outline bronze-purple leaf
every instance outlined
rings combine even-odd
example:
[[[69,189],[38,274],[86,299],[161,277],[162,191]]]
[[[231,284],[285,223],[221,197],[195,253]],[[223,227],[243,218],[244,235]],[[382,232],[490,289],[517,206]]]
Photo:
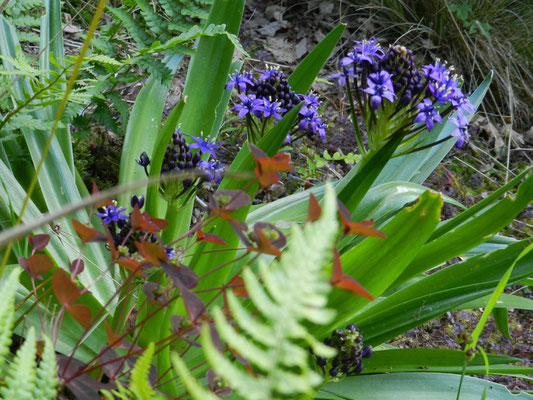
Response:
[[[205,312],[205,306],[203,302],[198,295],[192,292],[188,289],[182,284],[178,280],[178,289],[180,290],[180,294],[183,300],[188,314],[190,319],[193,323],[197,321]]]
[[[168,297],[165,295],[165,291],[163,287],[157,283],[148,281],[144,283],[143,287],[143,291],[151,302],[161,305],[167,304],[169,301]]]
[[[178,289],[181,285],[188,289],[192,289],[196,287],[198,283],[199,278],[197,274],[188,267],[182,264],[178,266],[173,264],[162,262],[161,264],[162,268],[165,273],[173,282]]]
[[[112,380],[116,378],[124,369],[125,365],[125,361],[117,352],[112,349],[109,349],[108,346],[103,346],[98,356],[98,361],[104,373]]]
[[[74,277],[84,271],[84,263],[83,259],[79,258],[74,260],[73,260],[70,266],[71,275]]]
[[[47,246],[50,240],[50,236],[46,234],[36,234],[38,235],[28,237],[29,242],[34,252],[35,251],[43,251],[46,246]]]

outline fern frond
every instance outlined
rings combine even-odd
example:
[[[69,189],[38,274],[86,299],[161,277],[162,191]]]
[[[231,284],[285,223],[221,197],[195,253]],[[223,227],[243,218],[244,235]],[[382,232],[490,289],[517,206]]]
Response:
[[[28,15],[21,15],[14,18],[10,21],[12,25],[14,25],[18,27],[36,27],[40,26],[41,23],[40,18],[38,18]]]
[[[36,360],[36,346],[35,329],[31,327],[26,337],[25,341],[18,351],[13,362],[9,367],[5,381],[6,386],[2,388],[1,394],[3,399],[32,400],[36,386],[37,376],[36,371],[37,367]]]
[[[20,42],[39,43],[40,41],[40,36],[32,32],[21,31],[17,31],[17,35],[18,39]]]
[[[8,131],[15,131],[24,128],[28,128],[36,131],[45,130],[50,130],[54,124],[54,121],[47,121],[40,119],[35,118],[31,113],[20,113],[13,116],[4,126],[3,130]],[[62,128],[64,125],[60,123]]]
[[[192,18],[207,19],[209,12],[203,7],[197,5],[192,2],[191,2],[186,5],[185,5],[181,11],[181,15],[192,17]]]
[[[147,34],[142,26],[136,21],[127,12],[120,8],[108,7],[108,10],[114,15],[121,21],[128,32],[139,46],[143,48],[145,47],[149,47],[153,39]]]
[[[137,361],[131,373],[131,381],[130,388],[139,400],[155,400],[156,395],[148,379],[149,372],[155,347],[154,343],[152,341],[146,349],[144,353]]]
[[[151,5],[150,6],[146,0],[137,0],[137,3],[141,11],[141,15],[142,15],[147,25],[156,36],[166,29],[166,21],[165,21],[155,13]]]
[[[46,337],[44,337],[45,345],[41,360],[36,372],[37,372],[37,377],[36,384],[33,396],[34,400],[52,400],[56,398],[58,382],[57,377],[57,365],[54,347],[51,341]]]
[[[89,55],[84,58],[84,62],[93,62],[104,65],[108,65],[113,66],[120,67],[124,64],[114,58],[108,56],[103,54],[92,54],[90,55]]]
[[[331,287],[325,269],[330,259],[332,244],[337,231],[335,199],[332,188],[328,187],[322,217],[315,223],[306,225],[303,230],[294,226],[291,233],[291,243],[280,259],[269,266],[260,262],[259,271],[263,285],[250,269],[243,270],[243,279],[251,301],[262,316],[262,320],[255,319],[250,312],[243,307],[232,293],[228,291],[228,304],[237,325],[246,335],[237,332],[227,320],[219,307],[213,313],[219,335],[234,350],[249,361],[255,368],[257,375],[253,376],[229,361],[216,349],[211,340],[208,326],[203,326],[202,337],[205,355],[214,371],[223,378],[245,399],[311,398],[316,388],[322,381],[322,377],[310,368],[308,346],[315,354],[325,357],[332,357],[335,352],[313,337],[306,327],[309,322],[315,324],[326,324],[334,318],[334,311],[326,309],[328,296]]]
[[[169,0],[159,0],[159,4],[162,8],[165,13],[170,17],[173,18],[181,14],[181,10],[183,6],[181,2],[177,1]]]
[[[9,5],[11,6],[6,9],[6,11],[10,10],[10,15],[13,11],[14,8],[18,13],[23,12],[31,10],[32,8],[41,7],[42,7],[42,0],[16,0],[18,1],[14,1]]]
[[[14,321],[15,313],[14,309],[15,303],[16,290],[19,282],[20,269],[15,269],[10,273],[8,277],[0,281],[0,367],[4,363],[5,357],[9,352],[9,346],[11,345],[12,329]]]
[[[139,59],[138,64],[149,73],[159,80],[165,85],[169,85],[172,81],[173,77],[173,73],[163,62],[156,58],[146,57]]]
[[[171,357],[171,361],[174,367],[180,376],[187,390],[192,397],[196,399],[211,400],[216,400],[219,398],[211,392],[205,389],[193,378],[189,372],[185,363],[178,355],[172,353]]]

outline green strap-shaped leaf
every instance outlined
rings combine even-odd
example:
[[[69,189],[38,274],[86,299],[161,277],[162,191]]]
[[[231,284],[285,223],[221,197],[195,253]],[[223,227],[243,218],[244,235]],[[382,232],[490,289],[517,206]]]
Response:
[[[61,4],[60,0],[43,0],[46,11],[45,15],[41,19],[40,44],[41,52],[39,58],[39,66],[41,70],[52,71],[58,73],[61,65],[65,64],[61,60],[65,57],[64,53],[61,14]],[[69,126],[65,127],[57,127],[56,136],[68,164],[72,173],[74,173],[74,166],[72,146],[70,131]],[[45,108],[45,112],[49,121],[53,121],[55,117],[59,105],[52,105]],[[66,90],[66,84],[61,84],[57,86],[57,90]],[[48,72],[44,74],[48,79],[52,79],[51,73]],[[50,63],[50,57],[54,58],[57,63]]]
[[[335,48],[343,33],[346,27],[346,24],[340,24],[329,33],[301,62],[288,78],[291,89],[297,93],[306,94],[327,60]]]
[[[533,311],[533,299],[530,298],[502,293],[495,305],[495,308],[501,308],[506,309],[510,308],[526,310]],[[455,310],[460,310],[481,308],[485,307],[491,295],[485,296],[472,301],[462,304],[455,308]]]
[[[433,372],[450,372],[449,369],[454,368],[456,372],[460,373],[465,359],[464,351],[447,349],[395,349],[374,351],[372,357],[364,361],[364,368],[363,373],[367,374],[376,373],[401,372],[417,372],[422,369],[425,371],[429,370]],[[501,355],[489,354],[488,357],[491,367],[491,371],[493,365],[505,366],[507,364],[522,362],[522,359]],[[469,367],[484,367],[484,359],[480,354],[476,354],[473,359],[468,364]]]
[[[357,376],[346,378],[340,382],[327,384],[322,390],[323,392],[337,395],[346,400],[383,400],[387,399],[432,400],[448,400],[456,398],[461,376],[453,374],[415,372],[417,373],[399,373]],[[461,389],[460,400],[480,400],[488,381],[471,377],[465,377]],[[486,400],[532,400],[533,396],[524,393],[517,395],[512,394],[505,386],[491,382],[487,391]]]
[[[442,199],[439,195],[428,191],[419,198],[418,204],[403,210],[386,225],[381,230],[387,235],[386,239],[370,237],[351,249],[341,256],[343,272],[351,276],[375,297],[380,296],[399,275],[416,255],[439,221]],[[329,305],[338,311],[338,317],[334,326],[346,325],[347,321],[353,322],[352,317],[356,311],[369,302],[367,299],[348,294],[340,289],[334,289],[330,297]],[[335,326],[320,328],[319,337],[326,336]]]
[[[506,197],[487,210],[425,245],[393,285],[397,286],[403,282],[446,261],[462,254],[466,251],[482,243],[502,229],[526,207],[533,200],[533,173],[521,184],[514,198]]]
[[[352,319],[357,323],[365,338],[365,343],[375,345],[380,344],[397,335],[422,324],[427,321],[450,310],[456,309],[460,305],[491,294],[503,275],[527,246],[527,241],[514,243],[503,249],[480,255],[450,266],[433,274],[406,284],[406,286],[387,297],[379,298],[364,309],[352,315]],[[533,253],[530,253],[518,260],[508,281],[509,285],[515,284],[533,273]]]

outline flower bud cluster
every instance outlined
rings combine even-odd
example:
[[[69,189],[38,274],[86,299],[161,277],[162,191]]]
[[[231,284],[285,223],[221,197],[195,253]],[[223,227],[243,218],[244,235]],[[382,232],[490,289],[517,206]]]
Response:
[[[294,134],[298,132],[298,137],[310,134],[318,134],[321,139],[325,140],[325,125],[320,116],[319,111],[321,104],[318,98],[311,93],[307,95],[297,94],[291,89],[288,79],[281,70],[268,67],[265,71],[261,71],[256,75],[249,72],[242,74],[238,73],[232,74],[225,88],[229,90],[236,88],[238,100],[232,110],[238,113],[240,118],[246,117],[248,128],[248,139],[255,143],[264,134],[265,127],[269,122],[273,124],[300,102],[305,101],[300,111],[292,131],[287,137],[287,141],[291,142]]]
[[[191,176],[180,180],[164,182],[161,185],[161,192],[168,200],[173,200],[191,193],[191,189],[198,183],[200,179],[207,182],[213,181],[218,184],[222,179],[221,173],[224,166],[215,160],[216,156],[215,151],[219,146],[206,140],[201,137],[190,136],[192,143],[187,143],[185,136],[190,137],[178,129],[175,130],[165,152],[161,168],[161,175],[172,173],[177,173],[190,172]],[[144,151],[136,162],[145,169],[146,174],[148,175],[148,165],[151,163],[148,156]],[[207,161],[202,159],[203,153],[209,153],[213,160]]]
[[[350,324],[343,330],[335,330],[329,337],[324,340],[325,344],[337,350],[337,354],[333,359],[328,359],[321,357],[316,358],[317,365],[321,368],[323,375],[331,378],[337,380],[349,375],[360,374],[363,369],[362,359],[369,358],[372,354],[372,346],[363,347],[363,338],[355,324]]]

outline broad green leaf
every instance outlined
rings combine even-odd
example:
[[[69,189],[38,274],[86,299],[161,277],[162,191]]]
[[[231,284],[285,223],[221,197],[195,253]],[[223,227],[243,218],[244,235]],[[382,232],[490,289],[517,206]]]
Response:
[[[397,135],[389,140],[387,143],[374,154],[366,157],[347,174],[336,186],[338,197],[351,212],[355,210],[384,168],[387,164],[403,138],[403,135]]]
[[[60,73],[60,66],[64,64],[62,60],[65,56],[64,54],[61,15],[61,5],[60,0],[44,0],[45,14],[41,19],[40,44],[39,69],[49,71],[43,74],[42,78],[54,79],[50,72]],[[71,135],[68,127],[57,127],[56,136],[64,155],[72,173],[74,173],[74,166]],[[47,121],[54,121],[56,114],[59,105],[52,105],[45,108],[44,112],[47,116]],[[55,87],[59,90],[66,90],[66,84],[59,84]],[[50,57],[56,59],[55,63],[50,63]]]
[[[478,323],[471,336],[472,340],[471,343],[467,343],[466,350],[472,348],[476,348],[479,337],[497,301],[503,292],[503,291],[507,285],[514,268],[518,262],[532,252],[533,248],[533,244],[530,244],[517,258],[504,274],[498,283],[487,304]],[[507,323],[507,313],[505,313],[505,326]],[[506,336],[509,336],[507,325],[507,334]],[[502,322],[500,321],[500,326],[502,326]]]
[[[495,201],[502,195],[515,186],[533,169],[530,167],[525,170],[506,184],[492,193],[487,197],[457,216],[443,223],[434,231],[429,240],[429,242],[439,237],[474,216]]]
[[[379,222],[386,219],[406,205],[414,201],[421,195],[429,189],[425,186],[408,182],[389,182],[370,189],[352,215],[352,221],[359,221],[365,219],[373,219],[379,226]],[[324,191],[324,186],[320,185],[308,190],[298,192],[293,194],[263,205],[252,206],[251,211],[248,216],[247,223],[262,221],[273,223],[282,228],[289,226],[293,223],[304,223],[307,217],[309,194],[312,193],[321,201]],[[443,195],[444,201],[462,208],[462,204],[451,198]]]
[[[504,293],[503,292],[494,306],[496,308],[500,308],[507,309],[512,308],[517,309],[528,310],[533,311],[533,299],[528,298]],[[455,308],[455,310],[476,309],[485,307],[491,295],[485,296],[469,302],[462,304]]]
[[[457,256],[482,243],[494,235],[504,227],[530,203],[533,198],[533,173],[521,184],[514,198],[506,197],[485,211],[434,240],[427,243],[394,284],[395,286],[429,269]]]
[[[176,128],[185,103],[184,99],[181,99],[179,103],[175,105],[158,134],[152,155],[149,171],[150,171],[150,177],[156,177],[160,175],[165,151]],[[154,184],[147,188],[146,206],[146,210],[152,218],[162,218],[165,206],[163,203],[163,199],[160,197],[158,184]]]
[[[492,311],[492,315],[494,319],[497,328],[507,339],[511,340],[511,336],[509,330],[509,320],[508,322],[509,316],[507,308],[500,308],[495,305]]]
[[[369,237],[342,255],[341,260],[343,272],[351,276],[375,297],[380,296],[397,277],[416,255],[439,221],[440,210],[442,206],[442,198],[437,194],[427,191],[421,196],[415,205],[403,210],[380,230],[387,235],[386,239]],[[337,310],[338,316],[335,326],[346,325],[355,311],[367,304],[368,300],[361,297],[357,297],[335,288],[330,296],[329,306]],[[328,331],[321,328],[319,337],[326,336]],[[328,326],[329,331],[334,327]]]
[[[408,282],[396,292],[385,297],[376,300],[360,311],[352,314],[351,321],[355,321],[365,338],[365,343],[376,345],[398,335],[448,311],[455,309],[462,304],[491,294],[503,275],[527,246],[527,242],[522,241],[514,243],[503,249],[480,255],[452,265],[428,276]],[[518,260],[509,279],[508,285],[514,284],[533,273],[533,254],[530,253]]]
[[[401,372],[417,372],[421,370],[432,372],[453,372],[460,373],[462,369],[465,358],[464,351],[447,349],[399,349],[374,351],[372,357],[364,361],[364,366],[363,373],[367,374],[378,373]],[[488,356],[492,371],[494,365],[504,368],[509,364],[514,363],[521,362],[521,359],[502,355],[490,354]],[[476,354],[473,359],[467,366],[478,370],[480,366],[484,368],[484,359],[480,354]],[[516,369],[515,365],[511,367]]]
[[[323,387],[321,391],[337,395],[346,400],[387,400],[398,399],[421,400],[447,400],[456,399],[461,376],[452,374],[414,372],[412,373],[401,373],[355,376],[346,378],[340,382],[330,383]],[[486,380],[470,377],[464,377],[460,400],[480,400],[486,384]],[[505,386],[491,382],[487,391],[486,400],[524,400],[533,399],[533,396],[524,393],[515,395],[508,391]]]
[[[335,48],[346,27],[346,24],[340,24],[335,28],[311,51],[291,74],[288,79],[291,89],[297,93],[306,94],[325,63]]]
[[[139,93],[136,99],[129,118],[125,136],[120,164],[119,180],[119,184],[127,184],[145,178],[145,170],[135,162],[144,150],[148,155],[153,154],[153,149],[157,139],[157,133],[159,132],[162,114],[169,89],[154,77],[149,77],[144,86]],[[132,192],[126,192],[119,196],[118,203],[120,207],[128,207]],[[139,196],[145,194],[145,190],[137,190],[135,194]]]
[[[204,36],[200,38],[195,55],[190,63],[183,95],[187,100],[183,112],[179,121],[182,131],[190,135],[207,137],[211,132],[212,127],[215,121],[217,108],[223,96],[231,65],[235,45],[225,36]],[[214,0],[205,26],[225,24],[227,32],[234,35],[238,34],[244,6],[244,0]]]

